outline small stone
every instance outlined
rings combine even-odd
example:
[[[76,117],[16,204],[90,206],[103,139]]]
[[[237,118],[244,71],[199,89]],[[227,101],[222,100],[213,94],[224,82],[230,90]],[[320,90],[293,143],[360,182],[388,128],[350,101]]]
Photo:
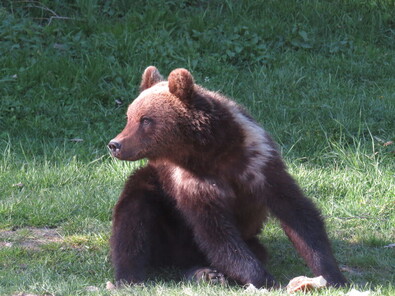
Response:
[[[302,291],[304,292],[315,289],[318,289],[326,286],[327,282],[322,276],[311,278],[303,276],[298,276],[300,277],[293,278],[289,283],[287,286],[287,292],[289,293],[293,293],[298,291]]]
[[[95,286],[90,286],[86,287],[86,290],[90,292],[100,291],[99,290],[99,288]]]
[[[109,290],[115,290],[116,288],[114,284],[112,282],[108,281],[106,283],[106,289]]]
[[[370,295],[370,291],[366,291],[362,292],[357,290],[353,288],[353,289],[346,294],[346,296],[366,296]]]

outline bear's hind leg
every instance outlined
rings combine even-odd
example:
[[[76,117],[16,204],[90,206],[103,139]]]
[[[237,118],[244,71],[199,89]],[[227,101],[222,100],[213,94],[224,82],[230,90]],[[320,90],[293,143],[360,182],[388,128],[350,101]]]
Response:
[[[111,240],[111,255],[115,271],[116,282],[130,284],[143,282],[150,267],[162,267],[173,266],[185,269],[194,266],[204,266],[206,261],[204,256],[197,246],[193,238],[192,230],[187,225],[184,219],[176,208],[174,200],[164,194],[158,181],[156,169],[149,166],[140,169],[130,176],[124,187],[113,214],[113,224]]]
[[[163,201],[164,197],[157,180],[156,170],[149,166],[140,169],[130,176],[116,205],[113,214],[113,223],[111,241],[111,256],[115,271],[116,282],[129,284],[140,283],[144,281],[146,277],[146,272],[152,259],[152,255],[156,249],[162,247],[158,244],[158,221],[160,205]]]

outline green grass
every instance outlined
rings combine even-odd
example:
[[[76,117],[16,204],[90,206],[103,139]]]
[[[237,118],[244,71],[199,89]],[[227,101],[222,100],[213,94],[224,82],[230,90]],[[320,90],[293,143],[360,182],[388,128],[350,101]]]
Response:
[[[44,0],[37,2],[3,1],[0,7],[0,296],[22,293],[72,295],[253,295],[240,287],[218,287],[168,281],[164,271],[143,286],[115,292],[105,291],[105,282],[114,280],[108,254],[112,209],[125,180],[132,170],[143,164],[115,161],[109,157],[105,145],[124,127],[126,106],[136,95],[142,72],[147,65],[156,65],[165,75],[178,66],[190,69],[198,83],[210,89],[221,91],[243,104],[277,141],[291,172],[306,192],[322,210],[337,258],[346,276],[358,290],[373,290],[372,295],[394,295],[395,249],[383,247],[395,242],[395,143],[395,102],[395,5],[393,0],[307,1],[204,1],[101,1],[54,1]],[[310,273],[274,220],[270,220],[261,236],[272,256],[268,268],[284,286],[294,276]],[[56,240],[40,239],[33,230],[47,228],[56,233]],[[347,290],[324,289],[310,295],[343,295]],[[87,291],[88,286],[96,286],[98,291]],[[270,295],[284,295],[281,290]]]

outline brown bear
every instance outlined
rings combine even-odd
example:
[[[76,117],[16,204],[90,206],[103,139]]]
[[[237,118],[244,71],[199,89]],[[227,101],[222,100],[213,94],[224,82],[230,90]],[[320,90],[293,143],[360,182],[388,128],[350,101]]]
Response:
[[[127,181],[113,213],[113,226],[111,240],[111,253],[117,283],[139,283],[145,281],[147,269],[162,266],[174,266],[188,270],[190,277],[222,281],[224,276],[242,285],[250,283],[257,287],[274,287],[277,283],[265,268],[266,250],[257,237],[269,212],[279,219],[283,229],[315,276],[322,275],[332,286],[341,286],[347,283],[340,271],[333,255],[320,213],[310,200],[304,196],[299,187],[288,173],[275,144],[265,130],[235,102],[218,93],[210,91],[194,83],[192,75],[186,69],[177,69],[171,72],[166,82],[155,67],[151,66],[144,71],[140,88],[141,93],[128,108],[126,128],[108,144],[111,153],[119,159],[133,161],[144,158],[148,159],[147,165],[134,172]]]

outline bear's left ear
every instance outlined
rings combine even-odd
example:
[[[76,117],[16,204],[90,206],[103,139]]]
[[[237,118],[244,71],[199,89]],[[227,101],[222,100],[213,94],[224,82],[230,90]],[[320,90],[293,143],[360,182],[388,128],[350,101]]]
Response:
[[[181,68],[173,70],[169,75],[168,78],[168,83],[169,91],[174,95],[184,101],[186,101],[191,97],[194,87],[194,82],[193,78],[191,74],[188,70]]]
[[[151,87],[157,83],[164,80],[162,76],[156,67],[152,66],[150,66],[146,68],[142,76],[142,80],[140,86],[140,92],[141,92]]]

